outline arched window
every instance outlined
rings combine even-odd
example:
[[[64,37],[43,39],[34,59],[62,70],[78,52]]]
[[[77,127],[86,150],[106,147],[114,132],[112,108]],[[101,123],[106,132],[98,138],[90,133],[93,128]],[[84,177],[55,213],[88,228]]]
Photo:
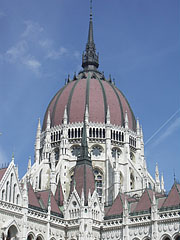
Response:
[[[16,227],[13,225],[9,228],[8,232],[6,240],[7,239],[16,239],[17,237],[18,232]]]
[[[75,138],[77,138],[77,129],[75,127]]]
[[[10,183],[9,196],[9,202],[11,202],[11,198],[12,186],[13,174],[12,172],[10,179]]]
[[[42,168],[39,174],[39,189],[41,189],[42,185],[41,187],[42,183]]]
[[[16,199],[16,203],[18,206],[19,202],[20,196],[18,193]]]
[[[134,163],[135,161],[135,157],[133,153],[131,151],[130,154],[130,158]]]
[[[3,188],[2,193],[1,199],[4,201],[5,199],[4,200],[5,196],[5,190]]]
[[[100,203],[102,201],[103,187],[103,174],[99,169],[95,168],[94,170],[95,182],[96,190],[99,196]]]
[[[89,131],[89,137],[92,137],[92,128],[90,128]]]
[[[120,149],[115,147],[114,149],[113,147],[111,153],[113,158],[115,159],[119,159],[121,154],[121,150]]]
[[[14,184],[13,189],[13,203],[15,203],[15,199],[16,189],[16,186],[18,185]]]
[[[180,240],[180,235],[178,236],[177,237],[176,235],[175,240]]]
[[[5,199],[7,202],[8,198],[9,186],[9,180],[6,184],[6,199]]]
[[[130,188],[132,191],[135,187],[135,181],[133,173],[131,171],[130,176]]]
[[[28,235],[27,240],[34,240],[34,235],[32,233]]]

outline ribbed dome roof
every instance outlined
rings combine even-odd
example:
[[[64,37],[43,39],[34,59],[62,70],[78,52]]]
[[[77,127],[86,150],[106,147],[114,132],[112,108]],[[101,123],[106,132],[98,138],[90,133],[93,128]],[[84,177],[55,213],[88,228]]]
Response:
[[[106,123],[107,110],[109,105],[110,117],[110,123],[120,126],[124,126],[125,111],[127,111],[128,118],[129,122],[129,128],[135,131],[136,129],[136,123],[134,115],[132,111],[128,102],[125,97],[122,93],[114,84],[107,80],[103,80],[101,73],[92,71],[84,72],[79,74],[76,80],[71,81],[56,93],[56,94],[51,101],[47,109],[44,119],[43,125],[43,129],[45,131],[48,112],[50,112],[51,123],[51,127],[56,126],[62,124],[63,120],[64,112],[66,106],[67,106],[68,123],[83,122],[84,118],[86,105],[88,106],[89,114],[89,122],[102,123]]]
[[[105,80],[104,75],[97,70],[99,65],[99,57],[96,51],[93,35],[92,7],[91,4],[90,11],[90,16],[88,38],[85,51],[82,56],[82,64],[83,70],[76,78],[75,76],[73,81],[68,80],[68,84],[58,91],[56,95],[54,96],[47,109],[44,119],[43,126],[43,130],[47,129],[46,128],[46,124],[47,120],[48,112],[50,112],[51,123],[51,127],[56,126],[62,124],[64,113],[65,108],[67,107],[68,122],[71,123],[80,122],[84,122],[85,109],[88,105],[89,115],[89,122],[102,123],[106,123],[107,111],[109,106],[110,114],[110,123],[120,126],[124,126],[125,113],[127,112],[129,123],[129,128],[135,131],[136,129],[136,123],[134,115],[126,99],[122,93],[111,81]]]

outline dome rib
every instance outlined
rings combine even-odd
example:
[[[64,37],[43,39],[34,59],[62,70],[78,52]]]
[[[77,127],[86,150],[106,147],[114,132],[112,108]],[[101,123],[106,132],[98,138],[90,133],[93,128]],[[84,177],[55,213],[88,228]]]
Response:
[[[70,122],[70,112],[71,102],[74,91],[74,90],[76,86],[80,80],[79,78],[78,81],[77,79],[73,87],[74,88],[72,88],[68,98],[67,107],[68,122]]]
[[[97,78],[101,86],[102,92],[103,92],[104,106],[104,115],[105,113],[104,119],[105,124],[106,122],[107,108],[107,104],[106,93],[103,85],[100,79],[98,78]]]
[[[122,118],[122,126],[124,126],[124,116],[122,104],[119,96],[115,88],[112,84],[109,83],[109,84],[112,88],[116,95],[117,96],[120,107],[121,114]]]
[[[67,85],[63,87],[59,93],[54,104],[52,114],[51,115],[51,119],[54,120],[55,118],[54,119],[56,107],[60,97],[62,93],[67,86]],[[51,123],[54,125],[54,122]]]
[[[121,94],[128,106],[131,113],[131,118],[129,119],[132,119],[132,128],[135,132],[136,130],[136,120],[134,116],[133,112],[130,106],[128,101],[125,96],[121,91],[122,90],[120,90],[117,88],[116,88],[119,93]]]
[[[88,73],[87,81],[86,86],[86,99],[85,108],[87,104],[88,107],[88,111],[89,109],[89,83],[90,77],[90,73]]]

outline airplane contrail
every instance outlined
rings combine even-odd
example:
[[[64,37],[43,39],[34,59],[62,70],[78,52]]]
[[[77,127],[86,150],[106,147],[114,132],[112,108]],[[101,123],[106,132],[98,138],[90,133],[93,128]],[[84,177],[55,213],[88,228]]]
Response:
[[[180,112],[180,109],[179,109],[173,114],[172,115],[160,128],[156,130],[154,134],[145,142],[145,145],[147,145],[160,131],[174,118],[177,114],[178,113]]]

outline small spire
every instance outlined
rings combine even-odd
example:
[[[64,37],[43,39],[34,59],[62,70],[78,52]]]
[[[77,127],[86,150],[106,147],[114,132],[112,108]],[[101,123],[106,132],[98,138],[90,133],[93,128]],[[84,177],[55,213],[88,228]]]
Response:
[[[155,177],[157,183],[159,183],[160,182],[159,177],[159,175],[158,164],[156,163]]]
[[[14,151],[12,154],[12,161],[14,164]]]
[[[67,106],[65,106],[63,119],[63,123],[66,124],[67,124],[68,117],[67,114]]]
[[[81,148],[80,152],[81,151],[79,156],[77,158],[77,165],[85,162],[88,164],[92,165],[92,164],[89,154],[88,150],[87,135],[86,124],[84,120],[83,130],[81,142]]]
[[[72,80],[70,80],[70,75],[68,74],[67,84],[68,83]]]
[[[31,156],[29,156],[28,165],[28,172],[31,168]]]
[[[89,121],[89,114],[88,105],[86,103],[85,114],[85,122],[88,123]]]
[[[108,105],[106,117],[106,123],[109,124],[110,124],[110,112],[109,105]]]
[[[128,122],[129,124],[128,120],[128,116],[127,111],[126,109],[125,116],[125,128],[128,129]]]
[[[38,124],[36,136],[36,139],[39,139],[40,137],[41,130],[40,117],[38,120]]]
[[[82,66],[84,69],[85,70],[96,70],[98,68],[99,64],[99,57],[96,53],[96,49],[93,36],[93,29],[92,12],[92,0],[90,0],[90,15],[89,28],[88,37],[88,41],[86,45],[86,49],[84,54],[83,52],[82,61]]]
[[[161,179],[161,188],[162,192],[165,192],[164,181],[163,173],[162,172]]]
[[[139,123],[139,119],[137,117],[137,123],[136,127],[137,135],[139,136],[141,133],[141,131]]]
[[[48,111],[47,124],[47,125],[46,129],[50,129],[50,123],[51,125],[50,118],[50,111]]]

